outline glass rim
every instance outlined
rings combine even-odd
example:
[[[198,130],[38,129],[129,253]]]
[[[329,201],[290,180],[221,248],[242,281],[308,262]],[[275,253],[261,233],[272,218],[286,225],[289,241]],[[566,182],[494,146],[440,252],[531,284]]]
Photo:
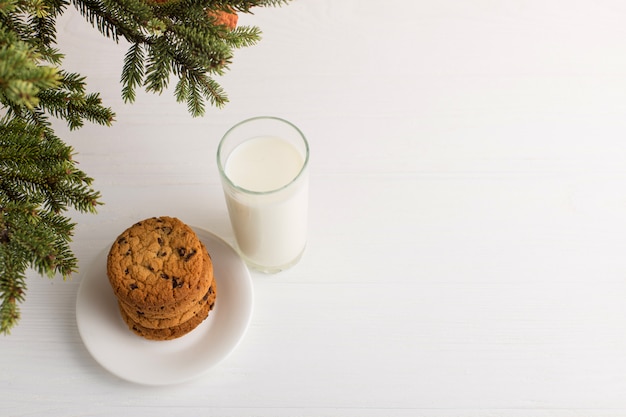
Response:
[[[282,118],[273,116],[259,116],[246,119],[239,122],[234,125],[226,131],[220,140],[217,151],[217,164],[220,175],[228,184],[228,185],[241,192],[254,195],[269,195],[285,189],[300,179],[308,166],[309,158],[309,144],[303,132],[294,124]],[[231,132],[242,125],[256,120],[271,120],[286,124],[295,130],[304,143],[305,149],[304,161],[297,175],[287,183],[280,187],[271,190],[263,191],[254,191],[238,185],[233,182],[226,173],[221,160],[224,142]]]

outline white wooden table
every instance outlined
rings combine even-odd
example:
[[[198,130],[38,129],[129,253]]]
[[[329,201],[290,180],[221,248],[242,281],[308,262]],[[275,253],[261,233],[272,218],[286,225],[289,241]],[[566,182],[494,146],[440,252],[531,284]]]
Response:
[[[73,246],[83,271],[125,227],[144,217],[171,214],[234,242],[215,162],[217,143],[228,126],[253,115],[273,115],[288,119],[305,131],[312,148],[309,244],[303,260],[290,271],[271,276],[252,273],[255,298],[253,319],[243,341],[230,356],[193,382],[163,388],[131,384],[107,372],[87,352],[76,328],[75,305],[81,274],[66,282],[30,274],[21,322],[9,336],[0,338],[0,416],[461,416],[626,416],[626,6],[621,0],[401,1],[298,0],[286,7],[261,10],[239,22],[261,26],[265,37],[259,45],[238,51],[230,72],[220,80],[232,100],[224,110],[210,109],[205,118],[193,119],[171,93],[158,96],[141,93],[133,106],[121,102],[119,78],[126,47],[103,37],[72,9],[59,21],[59,40],[67,69],[86,75],[90,91],[99,91],[118,116],[113,128],[89,125],[71,133],[59,122],[56,132],[76,149],[81,168],[93,177],[105,203],[97,215],[72,215],[78,224]]]

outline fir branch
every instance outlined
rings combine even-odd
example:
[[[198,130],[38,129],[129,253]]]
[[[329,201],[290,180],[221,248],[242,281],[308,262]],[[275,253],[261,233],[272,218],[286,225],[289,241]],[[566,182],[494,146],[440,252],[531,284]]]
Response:
[[[142,27],[142,22],[146,22],[152,16],[152,9],[147,1],[127,0],[101,0],[106,9],[110,11],[114,15],[118,16],[119,19],[138,30]],[[139,20],[135,20],[135,18],[139,18]]]
[[[250,47],[256,44],[260,41],[261,37],[261,30],[257,27],[243,26],[239,26],[231,31],[224,34],[222,40],[231,47],[234,48]]]
[[[108,15],[104,9],[102,2],[98,0],[73,0],[72,3],[79,12],[91,25],[95,27],[105,36],[112,39],[117,43],[119,40],[118,29],[115,24],[111,22],[107,19]]]
[[[171,53],[175,62],[175,68],[180,68],[180,73],[184,73],[187,70],[192,70],[221,75],[231,62],[232,58],[232,50],[223,42],[218,43],[208,37],[202,40],[202,34],[187,28],[179,28],[172,43]]]
[[[221,86],[214,80],[206,75],[207,74],[203,74],[198,76],[197,80],[193,80],[200,86],[200,90],[205,98],[210,101],[211,104],[217,107],[221,107],[225,105],[228,101],[225,92]]]
[[[100,195],[89,188],[93,180],[83,172],[75,168],[72,157],[74,150],[65,144],[47,127],[29,125],[17,118],[0,124],[0,195],[11,195],[11,199],[43,206],[47,209],[56,213],[64,211],[70,206],[82,211],[93,211],[98,202]]]
[[[230,10],[234,10],[238,12],[249,13],[252,8],[259,7],[277,7],[288,4],[290,0],[237,0],[233,1],[229,0],[215,0],[210,2],[213,9],[217,9],[226,11]]]
[[[48,90],[40,93],[40,108],[57,118],[64,119],[72,131],[83,126],[85,120],[107,126],[112,124],[114,117],[112,110],[103,107],[99,94],[95,93],[87,95],[68,92],[60,90]]]
[[[57,67],[38,65],[41,56],[35,48],[22,41],[14,34],[0,27],[0,92],[0,104],[7,106],[23,106],[29,109],[33,109],[37,106],[39,101],[38,94],[41,89],[57,87],[60,83],[60,78]]]
[[[15,0],[0,0],[0,17],[4,17],[8,16],[17,9],[17,1]]]
[[[84,125],[85,120],[107,126],[111,125],[114,118],[114,112],[109,108],[103,107],[99,94],[95,93],[90,94],[86,94],[85,89],[85,77],[79,75],[75,73],[62,72],[62,83],[61,88],[44,90],[39,95],[40,102],[39,108],[44,111],[58,118],[66,120],[71,130],[76,129]]]
[[[19,303],[23,301],[25,287],[25,272],[27,268],[32,268],[41,275],[53,276],[60,273],[64,278],[76,270],[77,262],[69,246],[75,225],[61,213],[72,207],[79,211],[94,212],[99,202],[100,194],[90,188],[93,180],[74,166],[73,149],[62,142],[46,124],[35,124],[18,117],[5,116],[0,121],[0,300],[0,332],[8,333],[19,318]]]
[[[181,74],[175,88],[174,94],[177,102],[185,102],[189,96],[190,92],[190,84],[188,79],[185,74]],[[189,107],[189,102],[188,104],[188,111],[191,113],[195,113],[192,110],[193,107]]]
[[[145,57],[142,44],[138,43],[134,43],[129,49],[125,57],[123,69],[122,68],[121,82],[123,86],[122,91],[122,96],[125,102],[134,102],[136,97],[136,88],[142,85],[144,79],[145,73],[144,63]]]
[[[22,254],[29,253],[29,266],[34,269],[41,275],[46,275],[51,278],[58,274],[66,277],[77,270],[77,260],[68,254],[72,231],[75,225],[61,216],[45,213],[43,217],[36,212],[28,214],[28,227],[13,228],[10,237],[11,244]],[[59,227],[60,223],[66,227]],[[55,221],[51,224],[50,219]]]
[[[119,42],[120,35],[132,43],[141,42],[148,42],[147,36],[141,30],[141,26],[137,26],[141,20],[134,21],[133,15],[122,14],[121,16],[114,13],[119,10],[115,4],[111,6],[111,2],[105,4],[104,0],[72,0],[73,4],[92,26],[96,27],[105,37],[112,38],[115,42]],[[112,7],[111,9],[106,6]]]
[[[156,39],[154,43],[152,44],[148,54],[146,66],[146,74],[145,85],[146,91],[160,93],[168,86],[169,76],[172,70],[172,59],[170,54],[168,53],[169,49],[166,38],[164,36]]]
[[[151,8],[145,1],[129,0],[101,0],[103,7],[107,11],[106,15],[109,21],[114,24],[117,28],[122,30],[120,33],[126,37],[136,34],[140,34],[145,33],[145,24],[152,16]]]
[[[188,77],[183,77],[178,83],[184,82],[186,87],[185,88],[186,91],[184,95],[182,94],[177,95],[178,102],[186,102],[188,111],[192,116],[199,116],[204,114],[205,110],[204,102],[199,86],[197,82],[190,81]]]
[[[186,102],[188,110],[192,116],[196,117],[204,115],[205,109],[204,101],[207,100],[214,106],[219,107],[223,106],[229,101],[222,87],[214,80],[209,77],[205,74],[197,71],[187,70],[181,77],[175,91],[178,102]]]
[[[24,301],[26,289],[26,279],[25,272],[27,265],[24,261],[24,257],[17,253],[9,242],[9,235],[10,231],[9,226],[3,219],[7,210],[0,208],[0,250],[0,298],[2,301],[0,304],[0,332],[6,334],[10,333],[10,329],[16,325],[20,318],[20,313],[18,305]]]
[[[197,0],[177,0],[163,2],[147,0],[72,0],[90,22],[106,36],[112,37],[117,42],[121,36],[131,43],[124,60],[124,65],[121,76],[122,96],[125,102],[135,102],[137,88],[142,85],[146,91],[160,94],[167,88],[172,75],[179,77],[174,93],[176,100],[187,103],[188,109],[193,116],[204,115],[204,101],[221,108],[228,100],[226,94],[219,84],[212,76],[224,74],[231,64],[234,49],[251,46],[260,40],[261,31],[256,27],[244,26],[232,29],[217,23],[213,11],[250,13],[253,7],[277,6],[288,3],[288,1],[237,0],[233,1]]]

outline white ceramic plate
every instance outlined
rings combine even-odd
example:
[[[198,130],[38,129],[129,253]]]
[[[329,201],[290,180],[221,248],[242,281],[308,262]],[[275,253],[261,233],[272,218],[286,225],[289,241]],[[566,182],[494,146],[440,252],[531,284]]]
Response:
[[[229,355],[242,339],[251,319],[253,307],[253,294],[252,283],[248,269],[234,249],[221,239],[210,232],[194,227],[194,231],[206,246],[212,257],[218,294],[214,308],[204,322],[191,332],[181,338],[169,341],[148,341],[131,332],[121,318],[115,298],[106,275],[106,262],[107,248],[100,254],[83,277],[77,295],[76,316],[79,333],[88,351],[105,369],[122,378],[139,384],[164,385],[184,382],[199,376]]]

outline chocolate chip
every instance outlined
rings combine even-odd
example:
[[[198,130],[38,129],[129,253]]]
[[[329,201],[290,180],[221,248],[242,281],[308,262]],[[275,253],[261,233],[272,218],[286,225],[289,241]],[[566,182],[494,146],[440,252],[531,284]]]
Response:
[[[138,289],[138,286],[137,285],[133,283],[133,284],[130,285],[130,289],[133,290]]]
[[[125,254],[125,256],[130,256],[132,253],[131,249],[130,251],[129,249]]]
[[[184,257],[185,262],[187,261],[197,253],[197,250],[194,249]]]
[[[136,311],[137,315],[142,316],[144,316],[144,312],[138,310]]]
[[[127,276],[129,274],[129,270],[127,267],[124,272]]]
[[[170,235],[172,231],[172,228],[167,226],[165,226],[161,228],[166,235]]]
[[[154,272],[154,268],[152,266],[148,265],[147,268],[149,270],[152,272]]]
[[[162,274],[161,272],[160,277],[166,280],[169,280],[169,276],[167,274],[163,273]]]
[[[159,252],[158,255],[160,257],[164,257],[168,254],[167,253],[166,251],[161,251],[163,252]]]
[[[214,307],[215,303],[214,302],[209,305],[209,309],[212,310]]]
[[[177,249],[177,251],[179,255],[179,256],[184,257],[186,253],[186,249],[182,247],[181,247]]]
[[[157,238],[158,243],[161,245],[163,244],[163,240],[159,237],[160,238]]]
[[[177,277],[172,277],[172,288],[181,288],[183,285],[183,281],[178,281],[181,279]]]
[[[208,293],[209,295],[213,293],[213,287],[211,287],[213,286],[209,287]]]
[[[118,244],[122,244],[127,242],[126,238],[124,237],[120,238],[117,242]]]

